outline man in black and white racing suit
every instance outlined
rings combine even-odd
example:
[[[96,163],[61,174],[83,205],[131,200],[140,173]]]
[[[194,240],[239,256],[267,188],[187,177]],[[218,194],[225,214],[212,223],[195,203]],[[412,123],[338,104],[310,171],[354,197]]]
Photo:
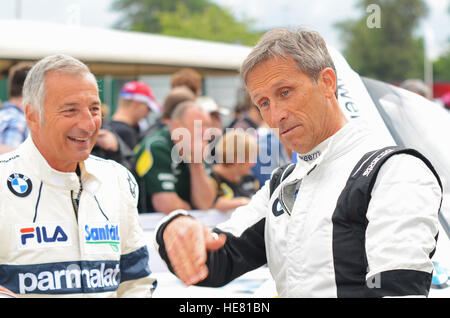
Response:
[[[155,281],[150,275],[147,248],[139,222],[137,210],[138,191],[135,180],[129,171],[114,161],[89,156],[101,124],[100,102],[95,78],[84,64],[66,55],[55,55],[43,59],[35,65],[28,75],[24,88],[27,119],[32,134],[19,148],[0,157],[0,237],[0,285],[22,297],[59,297],[151,297]]]
[[[304,30],[294,31],[275,29],[265,35],[243,63],[241,73],[253,101],[271,128],[279,129],[280,140],[300,155],[294,169],[271,194],[269,181],[254,197],[248,205],[237,209],[229,220],[210,230],[183,211],[175,211],[159,224],[154,243],[169,267],[186,285],[221,286],[242,274],[267,263],[274,280],[280,297],[351,297],[428,296],[433,268],[431,257],[435,250],[438,231],[438,217],[442,196],[441,182],[424,158],[412,151],[399,152],[383,142],[361,122],[348,122],[339,107],[336,97],[336,78],[335,69],[322,38],[315,32]],[[363,181],[370,178],[375,182],[368,186]],[[367,153],[380,149],[364,157]]]

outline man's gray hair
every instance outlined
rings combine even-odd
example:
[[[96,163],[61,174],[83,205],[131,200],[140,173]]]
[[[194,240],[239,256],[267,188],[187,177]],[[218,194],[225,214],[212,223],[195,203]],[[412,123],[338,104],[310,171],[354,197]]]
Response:
[[[178,120],[184,122],[185,116],[186,111],[190,108],[193,108],[191,107],[202,109],[192,100],[186,100],[177,104],[174,110],[171,115],[171,120]]]
[[[39,112],[39,116],[41,121],[43,120],[44,102],[46,92],[45,91],[45,81],[46,75],[52,72],[58,72],[74,74],[87,74],[92,76],[95,81],[95,77],[86,65],[80,61],[70,56],[62,54],[56,54],[44,58],[34,65],[28,73],[23,88],[23,105],[29,104]]]
[[[320,73],[324,68],[331,67],[336,74],[335,66],[327,49],[325,42],[318,32],[313,31],[302,28],[295,31],[285,28],[276,28],[265,33],[244,61],[241,67],[241,76],[246,84],[248,75],[259,64],[273,58],[278,57],[286,59],[289,55],[297,62],[297,66],[299,70],[317,82]]]

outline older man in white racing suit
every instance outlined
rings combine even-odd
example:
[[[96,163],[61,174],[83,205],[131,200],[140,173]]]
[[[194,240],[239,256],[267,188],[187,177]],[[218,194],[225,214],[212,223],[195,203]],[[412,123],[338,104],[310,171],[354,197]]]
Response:
[[[139,222],[137,210],[138,189],[131,173],[116,162],[89,156],[101,124],[100,102],[95,78],[84,64],[68,56],[54,55],[43,59],[35,65],[28,75],[24,88],[24,102],[31,135],[19,148],[0,157],[0,226],[0,284],[22,297],[53,297],[57,296],[74,297],[150,297],[155,284],[148,265],[148,253]]]
[[[248,205],[237,209],[228,221],[210,230],[183,211],[176,211],[163,220],[156,231],[156,246],[169,267],[185,284],[220,286],[244,273],[267,263],[281,297],[352,297],[427,296],[430,287],[433,268],[431,257],[435,249],[438,231],[438,214],[442,198],[441,184],[432,167],[413,151],[401,152],[388,148],[362,123],[348,122],[338,104],[336,96],[336,75],[334,66],[323,39],[315,32],[304,30],[295,31],[276,29],[266,33],[244,62],[241,73],[253,101],[270,127],[279,130],[280,139],[287,147],[300,154],[295,168],[271,193],[268,181]],[[373,177],[374,183],[365,188],[357,183],[363,179],[352,179],[358,175]]]

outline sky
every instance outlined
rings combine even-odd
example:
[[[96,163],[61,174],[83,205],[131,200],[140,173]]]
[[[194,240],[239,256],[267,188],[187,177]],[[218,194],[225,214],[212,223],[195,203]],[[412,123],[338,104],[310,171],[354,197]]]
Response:
[[[357,0],[320,0],[316,1],[300,0],[211,0],[219,5],[227,7],[239,19],[252,19],[256,28],[267,29],[279,26],[295,27],[304,26],[317,31],[322,35],[329,45],[333,46],[339,50],[343,50],[339,32],[333,27],[336,22],[360,17],[362,12],[354,7]],[[84,26],[111,28],[120,17],[120,13],[111,10],[112,0],[0,0],[0,19],[6,19],[15,18],[18,14],[22,19],[37,20],[59,23],[78,23]],[[444,50],[448,47],[450,40],[450,15],[447,11],[450,0],[426,0],[429,10],[429,14],[418,29],[417,34],[428,34],[428,46],[429,55],[433,61]],[[381,24],[383,13],[381,9]]]

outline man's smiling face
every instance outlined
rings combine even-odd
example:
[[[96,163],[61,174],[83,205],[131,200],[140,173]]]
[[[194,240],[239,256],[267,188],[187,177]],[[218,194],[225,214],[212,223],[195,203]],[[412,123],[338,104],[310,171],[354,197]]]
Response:
[[[58,72],[47,73],[45,84],[45,92],[43,118],[39,118],[37,110],[32,109],[27,115],[33,139],[37,147],[52,168],[61,171],[74,171],[78,162],[87,159],[96,141],[101,122],[101,104],[95,79],[91,74],[74,74]]]

